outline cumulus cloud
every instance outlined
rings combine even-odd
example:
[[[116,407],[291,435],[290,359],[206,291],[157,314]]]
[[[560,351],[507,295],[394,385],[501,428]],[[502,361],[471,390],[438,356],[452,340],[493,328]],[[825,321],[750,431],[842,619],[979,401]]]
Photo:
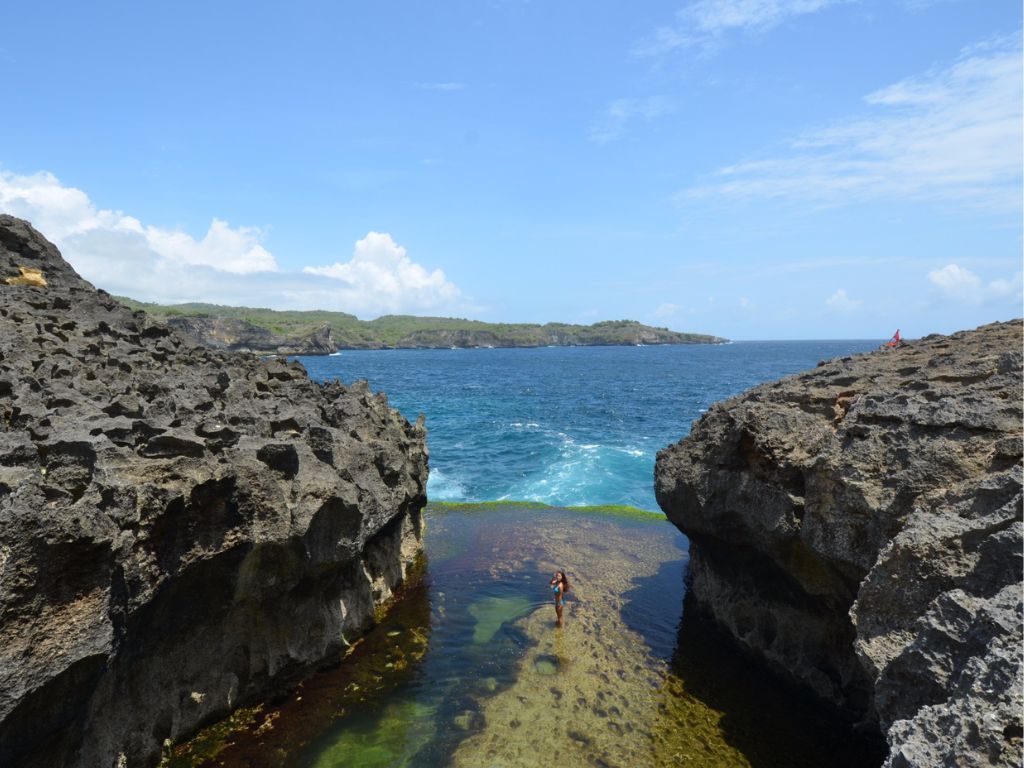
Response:
[[[630,123],[638,120],[648,122],[672,112],[673,108],[671,101],[662,95],[643,98],[620,98],[609,103],[604,112],[591,128],[589,134],[590,141],[600,144],[607,144],[621,137]]]
[[[942,200],[989,210],[1019,212],[1021,203],[1022,111],[1021,43],[1017,37],[997,39],[965,50],[951,66],[897,82],[865,96],[865,112],[807,132],[790,143],[790,152],[721,168],[704,183],[682,192],[682,200],[714,197],[787,199],[818,204],[884,199]]]
[[[29,220],[64,251],[66,257],[91,280],[93,267],[101,267],[106,257],[102,248],[114,241],[134,241],[131,249],[140,261],[135,268],[145,268],[145,262],[167,262],[172,265],[202,265],[217,271],[240,275],[278,269],[274,257],[260,243],[262,234],[258,229],[246,227],[232,228],[227,222],[214,218],[205,236],[198,240],[185,232],[144,225],[137,219],[118,211],[97,208],[82,190],[64,185],[52,174],[44,172],[31,175],[20,175],[0,170],[0,210]]]
[[[825,300],[825,303],[829,308],[837,311],[846,312],[852,311],[860,307],[861,301],[853,299],[848,296],[845,290],[840,288]]]
[[[405,248],[397,244],[390,234],[370,231],[363,239],[356,242],[352,259],[348,262],[319,267],[308,266],[303,269],[304,273],[323,276],[339,282],[337,293],[342,304],[357,313],[378,314],[414,310],[426,310],[455,302],[460,296],[460,290],[448,280],[441,268],[430,271],[410,259]]]
[[[956,264],[949,264],[939,269],[929,272],[927,276],[930,283],[944,299],[967,305],[978,305],[1015,297],[1019,302],[1021,295],[1021,275],[1019,272],[1012,280],[999,278],[986,283],[978,275]]]
[[[258,229],[247,227],[231,228],[227,222],[214,218],[207,233],[202,240],[196,240],[184,232],[166,230],[154,227],[145,227],[143,231],[149,244],[160,257],[186,264],[209,266],[220,271],[238,274],[277,270],[277,265],[273,255],[258,243],[262,235]]]
[[[728,33],[738,31],[764,32],[790,18],[817,12],[847,0],[698,0],[678,11],[672,23],[660,27],[637,46],[634,52],[639,55],[650,56],[662,55],[676,49],[698,47],[709,48],[715,45]]]
[[[388,234],[371,233],[357,243],[352,261],[327,267],[312,267],[300,273],[281,270],[272,254],[261,243],[263,232],[253,227],[235,227],[215,217],[201,239],[182,231],[148,225],[123,212],[98,208],[83,190],[63,185],[52,173],[18,175],[0,169],[0,211],[27,219],[59,247],[66,260],[86,279],[113,294],[162,303],[205,302],[232,305],[264,306],[279,309],[328,309],[354,313],[411,312],[427,309],[465,310],[459,291],[438,269],[430,272],[411,261],[406,253]]]

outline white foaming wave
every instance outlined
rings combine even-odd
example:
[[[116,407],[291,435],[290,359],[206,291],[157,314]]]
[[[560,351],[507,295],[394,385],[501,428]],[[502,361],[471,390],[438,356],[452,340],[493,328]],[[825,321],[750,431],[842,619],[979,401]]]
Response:
[[[439,501],[461,501],[465,499],[465,486],[455,478],[445,475],[440,469],[432,468],[429,473],[427,485],[427,498]]]
[[[627,447],[617,447],[613,449],[621,453],[629,456],[638,458],[647,455],[647,452],[640,449]]]
[[[647,452],[628,446],[608,446],[595,443],[577,443],[569,434],[553,431],[548,434],[558,440],[557,457],[541,470],[515,484],[500,500],[530,501],[560,506],[584,506],[608,503],[610,493],[614,499],[619,490],[615,488],[617,477],[626,480],[621,469],[613,465],[627,456],[631,460],[647,457]]]

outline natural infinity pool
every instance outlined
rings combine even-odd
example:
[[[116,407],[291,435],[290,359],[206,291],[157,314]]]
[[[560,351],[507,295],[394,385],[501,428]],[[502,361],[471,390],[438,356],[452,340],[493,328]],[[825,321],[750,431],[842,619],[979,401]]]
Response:
[[[848,737],[844,725],[749,664],[693,608],[682,622],[687,541],[662,517],[657,515],[557,509],[512,505],[430,506],[427,511],[425,576],[406,591],[382,624],[373,630],[337,668],[314,675],[286,699],[243,711],[203,732],[164,761],[166,766],[349,768],[457,766],[717,766],[878,766],[882,756]],[[556,629],[547,581],[556,568],[565,568],[572,584],[563,629]]]

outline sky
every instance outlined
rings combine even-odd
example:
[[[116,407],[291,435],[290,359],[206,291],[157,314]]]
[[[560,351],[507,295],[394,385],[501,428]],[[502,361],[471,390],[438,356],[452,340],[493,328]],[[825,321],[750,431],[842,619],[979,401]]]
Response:
[[[389,313],[453,316],[500,322],[591,322],[618,318],[738,339],[880,338],[946,333],[1022,316],[1022,7],[1018,0],[585,0],[453,0],[442,2],[39,2],[5,8],[0,53],[4,105],[0,119],[0,210],[32,220],[86,279],[115,294],[145,300],[346,311],[366,319]]]

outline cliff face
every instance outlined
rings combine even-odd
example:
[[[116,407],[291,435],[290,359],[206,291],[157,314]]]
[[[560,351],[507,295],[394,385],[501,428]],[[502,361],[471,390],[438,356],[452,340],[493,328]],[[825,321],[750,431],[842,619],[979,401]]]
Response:
[[[375,611],[405,577],[417,553],[427,471],[424,428],[411,425],[366,387],[312,384],[300,365],[225,355],[194,346],[172,330],[126,309],[76,275],[51,244],[25,222],[0,215],[0,766],[144,766],[156,762],[163,742],[276,687],[313,665],[331,660],[374,621]]]
[[[276,335],[269,330],[238,319],[209,316],[194,315],[190,316],[171,316],[166,319],[166,323],[193,342],[217,350],[237,352],[269,353],[284,355],[321,355],[334,353],[338,347],[334,340],[329,326],[322,326],[313,333],[294,337]]]
[[[1021,764],[1022,616],[1022,328],[1019,320],[821,364],[816,370],[761,386],[711,408],[685,440],[660,452],[656,468],[656,497],[670,519],[691,538],[691,590],[699,601],[738,641],[833,703],[879,725],[891,744],[887,765]]]

